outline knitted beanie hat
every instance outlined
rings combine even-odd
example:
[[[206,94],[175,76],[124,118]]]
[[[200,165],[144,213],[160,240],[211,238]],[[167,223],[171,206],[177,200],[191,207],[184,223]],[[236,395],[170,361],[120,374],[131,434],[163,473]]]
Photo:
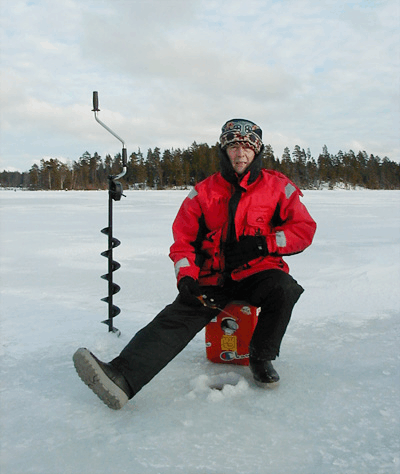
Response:
[[[260,127],[251,121],[243,119],[231,119],[223,125],[220,137],[220,144],[222,149],[224,149],[229,145],[236,142],[240,142],[248,144],[255,152],[257,154],[259,153],[263,144],[262,141],[262,131]]]

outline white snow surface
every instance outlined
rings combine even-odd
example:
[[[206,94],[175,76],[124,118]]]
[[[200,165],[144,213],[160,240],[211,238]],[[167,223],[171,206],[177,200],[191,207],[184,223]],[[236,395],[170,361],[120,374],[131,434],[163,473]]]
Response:
[[[119,411],[110,410],[80,381],[73,367],[72,356],[77,347],[87,347],[106,362],[117,355],[134,334],[175,298],[177,292],[172,263],[167,255],[172,241],[171,224],[187,191],[127,191],[120,202],[114,202],[114,234],[121,242],[113,257],[123,265],[113,276],[122,289],[114,298],[122,313],[113,321],[123,334],[118,338],[99,322],[107,318],[107,305],[99,299],[107,295],[107,283],[99,277],[107,271],[107,260],[99,254],[107,248],[107,237],[99,232],[107,223],[107,192],[1,192],[1,380],[0,431],[1,437],[0,470],[1,474],[107,474],[259,474],[391,474],[400,472],[399,447],[400,380],[399,376],[400,256],[400,191],[338,191],[305,191],[303,201],[319,226],[313,244],[304,253],[287,258],[292,274],[306,290],[296,306],[275,366],[282,378],[279,388],[264,390],[254,385],[248,367],[210,363],[205,356],[204,332],[199,333],[186,349]]]

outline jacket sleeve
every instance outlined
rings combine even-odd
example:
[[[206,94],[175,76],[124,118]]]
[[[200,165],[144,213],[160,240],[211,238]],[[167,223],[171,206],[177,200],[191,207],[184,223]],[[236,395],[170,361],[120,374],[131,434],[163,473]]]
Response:
[[[312,242],[316,229],[316,224],[305,207],[300,200],[302,194],[299,188],[291,182],[287,180],[281,192],[278,206],[276,212],[276,224],[272,233],[267,236],[267,244],[269,253],[282,256],[299,253],[306,249]]]
[[[189,276],[197,280],[199,276],[200,268],[198,253],[196,250],[202,231],[202,226],[203,216],[202,211],[198,197],[197,191],[193,189],[183,202],[177,214],[172,227],[174,242],[170,248],[170,257],[174,263],[176,277],[178,282],[185,276]]]

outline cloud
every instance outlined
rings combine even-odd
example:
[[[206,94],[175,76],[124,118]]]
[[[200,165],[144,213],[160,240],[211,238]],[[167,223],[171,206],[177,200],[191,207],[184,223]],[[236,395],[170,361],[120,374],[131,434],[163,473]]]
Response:
[[[19,166],[23,171],[42,155],[68,156],[76,159],[86,150],[104,152],[119,146],[94,122],[91,107],[92,90],[99,90],[101,118],[126,140],[130,151],[152,147],[187,147],[194,141],[216,143],[222,123],[233,117],[247,117],[260,124],[277,155],[281,155],[284,147],[299,144],[317,155],[326,143],[331,153],[357,144],[368,152],[400,161],[400,150],[397,127],[399,120],[399,31],[399,6],[395,0],[357,0],[353,2],[294,0],[164,0],[98,0],[53,2],[49,0],[17,0],[2,7],[3,25],[1,147],[2,166]]]

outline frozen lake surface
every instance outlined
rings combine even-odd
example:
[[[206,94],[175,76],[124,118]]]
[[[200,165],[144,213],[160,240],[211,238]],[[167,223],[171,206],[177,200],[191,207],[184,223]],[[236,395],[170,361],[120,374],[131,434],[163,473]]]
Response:
[[[306,191],[303,200],[319,226],[312,246],[302,254],[287,258],[292,274],[306,290],[295,310],[275,366],[282,378],[278,389],[264,391],[253,384],[248,367],[214,364],[206,360],[203,332],[125,407],[117,412],[108,409],[82,383],[73,369],[72,355],[79,346],[87,347],[105,361],[115,357],[133,335],[177,295],[174,273],[168,254],[172,241],[171,224],[187,191],[128,191],[122,201],[114,203],[114,234],[122,243],[113,253],[122,266],[113,276],[122,289],[114,298],[122,313],[114,321],[123,334],[118,338],[99,322],[107,318],[107,305],[99,300],[107,294],[107,283],[99,277],[107,271],[107,260],[99,255],[107,248],[107,239],[99,230],[107,225],[107,192],[1,192],[0,197],[1,317],[0,472],[6,474],[121,474],[125,473],[146,474],[394,474],[400,471],[399,448],[400,379],[399,375],[400,265],[400,191]],[[209,385],[234,379],[237,383],[218,391]]]

